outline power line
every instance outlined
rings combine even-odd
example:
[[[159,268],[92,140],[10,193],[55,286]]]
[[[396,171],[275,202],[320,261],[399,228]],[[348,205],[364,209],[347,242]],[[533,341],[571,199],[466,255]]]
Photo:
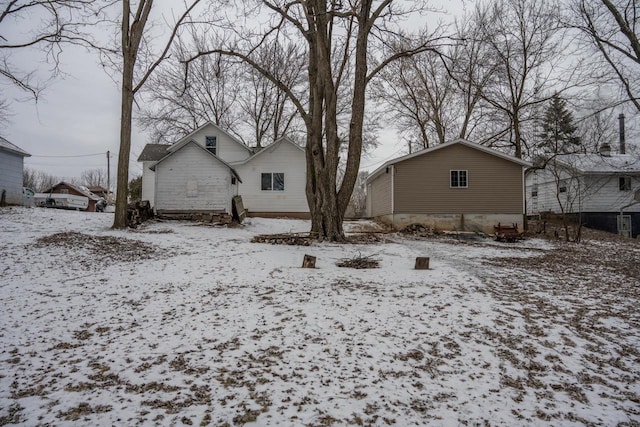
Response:
[[[72,158],[85,157],[98,156],[103,156],[106,154],[103,152],[99,153],[92,154],[78,155],[33,155],[30,157],[51,158]]]

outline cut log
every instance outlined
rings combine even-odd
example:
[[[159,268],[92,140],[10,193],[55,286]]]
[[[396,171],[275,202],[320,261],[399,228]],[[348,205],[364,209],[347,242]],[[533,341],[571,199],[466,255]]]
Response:
[[[315,268],[316,261],[316,257],[314,256],[309,255],[305,254],[304,256],[302,268]]]
[[[429,262],[430,258],[428,257],[417,257],[416,260],[415,265],[415,269],[420,270],[424,270],[422,269],[428,270],[429,268]]]

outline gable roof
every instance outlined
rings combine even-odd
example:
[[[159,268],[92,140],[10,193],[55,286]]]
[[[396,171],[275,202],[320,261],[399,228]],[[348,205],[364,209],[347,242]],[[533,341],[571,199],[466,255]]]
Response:
[[[530,167],[532,164],[521,159],[506,154],[491,148],[463,139],[456,139],[451,141],[410,154],[393,159],[388,161],[374,171],[367,179],[367,181],[371,181],[390,166],[397,163],[417,157],[425,155],[458,144],[504,159],[521,165]]]
[[[573,169],[582,174],[613,174],[636,173],[640,173],[640,159],[628,154],[622,154],[606,156],[599,154],[567,154],[556,156],[557,161],[564,165]]]
[[[235,137],[211,121],[209,121],[204,124],[189,134],[177,141],[166,149],[171,152],[178,150],[183,146],[193,140],[193,136],[205,127],[208,126],[212,126],[228,137],[234,142],[239,145],[250,153],[252,153],[252,149]]]
[[[101,199],[101,197],[91,192],[87,187],[74,185],[65,181],[61,181],[41,193],[48,193],[52,192],[55,188],[63,185],[73,189],[83,195],[87,197],[91,200],[97,201]]]
[[[289,138],[285,136],[278,139],[272,143],[262,148],[257,152],[251,156],[243,160],[231,163],[234,165],[240,165],[245,164],[251,161],[262,154],[266,152],[271,152],[275,150],[279,145],[286,142],[290,144],[298,149],[304,153],[305,149],[297,144]]]
[[[158,161],[167,154],[167,151],[170,146],[169,144],[146,144],[139,156],[137,160],[138,162],[145,161]]]
[[[0,136],[0,150],[8,151],[22,156],[23,157],[30,157],[31,155],[14,144],[13,144],[4,138]]]
[[[243,183],[240,177],[233,167],[229,164],[195,141],[193,140],[189,140],[173,151],[168,152],[165,156],[149,167],[151,170],[155,171],[157,165],[163,162],[175,154],[188,145],[192,144],[205,153],[221,163],[230,169],[230,170],[240,183]]]

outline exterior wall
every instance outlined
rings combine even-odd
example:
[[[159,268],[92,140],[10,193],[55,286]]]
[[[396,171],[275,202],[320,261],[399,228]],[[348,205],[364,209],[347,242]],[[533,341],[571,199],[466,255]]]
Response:
[[[217,136],[217,148],[216,155],[228,163],[231,163],[247,159],[251,154],[250,150],[236,142],[227,134],[221,130],[210,124],[209,124],[196,131],[190,138],[205,148],[206,144],[206,136]]]
[[[22,204],[23,172],[23,156],[2,150],[0,150],[0,195],[4,189],[6,191],[5,198],[7,204]]]
[[[392,193],[391,178],[393,167],[389,166],[389,172],[381,174],[368,184],[367,194],[368,200],[368,216],[377,217],[384,215],[391,214],[392,210],[391,193]]]
[[[155,208],[155,172],[148,167],[152,166],[155,162],[153,161],[144,161],[143,164],[141,200],[148,200],[152,208]]]
[[[231,199],[233,195],[233,189],[231,183],[231,172],[228,167],[213,157],[203,153],[201,149],[191,144],[189,144],[156,166],[155,197],[155,209],[159,212],[214,211],[230,213],[231,209]]]
[[[620,175],[591,175],[584,177],[570,177],[567,173],[560,176],[562,184],[567,187],[567,192],[562,194],[560,200],[565,208],[566,213],[590,212],[594,213],[611,212],[619,212],[620,208],[633,202],[635,190],[640,189],[640,175],[631,176],[631,191],[620,191],[618,179]],[[539,170],[528,174],[527,179],[527,214],[534,215],[549,211],[560,214],[561,210],[556,197],[557,190],[555,181],[552,173],[545,170]],[[640,203],[625,209],[625,212],[640,212]],[[532,193],[537,186],[538,196],[533,198]]]
[[[386,215],[378,216],[378,219],[387,224],[396,230],[400,230],[409,225],[419,223],[430,227],[436,230],[452,230],[482,232],[488,234],[494,234],[494,226],[499,223],[509,225],[514,224],[518,224],[519,229],[524,230],[523,224],[524,214],[393,214]]]
[[[239,185],[239,193],[242,197],[244,206],[252,216],[260,214],[267,215],[275,213],[292,216],[296,213],[308,213],[309,209],[306,197],[306,153],[285,140],[273,147],[269,147],[245,164],[240,164],[234,167],[240,176],[242,181]],[[261,190],[261,173],[284,173],[284,191]]]
[[[465,214],[507,214],[522,215],[524,211],[524,198],[523,167],[519,164],[460,144],[456,144],[421,156],[417,156],[395,164],[394,169],[394,214]],[[450,188],[450,170],[468,170],[468,188]]]

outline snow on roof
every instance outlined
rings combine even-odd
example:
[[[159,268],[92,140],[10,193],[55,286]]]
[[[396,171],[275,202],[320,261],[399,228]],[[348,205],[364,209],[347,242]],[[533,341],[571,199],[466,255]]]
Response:
[[[640,159],[628,154],[622,155],[617,155],[603,156],[599,154],[567,154],[558,156],[557,160],[566,165],[574,168],[582,173],[606,174],[609,173],[640,173]]]
[[[30,157],[31,155],[14,144],[10,142],[4,138],[0,136],[0,150],[10,151],[10,152],[18,154],[23,156],[24,157]]]

